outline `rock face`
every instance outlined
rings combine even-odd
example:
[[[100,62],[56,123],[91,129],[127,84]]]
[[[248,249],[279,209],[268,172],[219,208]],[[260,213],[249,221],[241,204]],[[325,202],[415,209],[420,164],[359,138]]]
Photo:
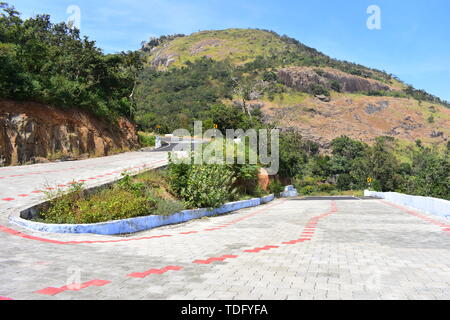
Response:
[[[30,102],[19,102],[4,100],[0,100],[0,161],[5,165],[12,165],[28,163],[43,162],[47,159],[74,159],[92,156],[103,156],[122,151],[129,150],[138,147],[138,140],[134,125],[126,119],[119,119],[117,124],[100,120],[82,111],[74,109],[68,110],[61,110],[46,105]]]
[[[383,110],[389,107],[389,102],[387,101],[381,101],[376,104],[377,105],[371,104],[369,103],[365,109],[365,112],[368,114],[374,114]]]
[[[299,67],[288,67],[278,71],[278,76],[285,85],[301,91],[309,91],[311,85],[320,85],[331,90],[333,82],[339,83],[342,92],[346,92],[377,91],[381,90],[388,91],[392,88],[378,81],[348,74],[332,68],[321,68]]]

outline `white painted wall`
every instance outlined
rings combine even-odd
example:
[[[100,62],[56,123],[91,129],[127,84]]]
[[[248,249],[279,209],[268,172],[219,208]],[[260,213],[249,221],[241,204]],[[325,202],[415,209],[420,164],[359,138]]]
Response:
[[[383,199],[387,200],[396,204],[407,206],[430,214],[436,215],[450,219],[450,201],[435,198],[427,197],[415,196],[403,194],[392,192],[377,192],[365,190],[365,196],[369,196]]]

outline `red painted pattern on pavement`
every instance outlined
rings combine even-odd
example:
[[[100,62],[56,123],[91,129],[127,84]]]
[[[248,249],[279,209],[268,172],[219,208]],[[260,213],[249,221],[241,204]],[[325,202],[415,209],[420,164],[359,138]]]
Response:
[[[64,172],[68,170],[82,169],[95,167],[98,165],[96,164],[88,164],[90,165],[78,166],[74,167],[65,169],[53,170],[41,171],[29,172],[21,174],[10,175],[8,176],[0,177],[0,179],[9,178],[20,177],[26,175],[37,175],[41,174],[50,173]],[[1,171],[14,170],[18,169],[15,167],[11,167],[13,168],[4,169],[0,170]],[[110,161],[106,162],[103,162],[102,165],[108,164],[116,162],[117,161]],[[25,166],[21,166],[20,168],[21,170],[25,169],[29,169]]]
[[[65,286],[58,288],[50,287],[34,292],[35,293],[53,296],[65,291],[78,291],[90,286],[103,286],[110,283],[112,281],[102,280],[94,280],[78,285]],[[153,274],[160,275],[170,271],[178,271],[184,268],[180,266],[168,266],[161,269],[152,269],[142,272],[135,272],[127,275],[128,277],[139,278],[144,278]],[[235,259],[239,257],[238,255],[222,255],[224,256],[210,258],[206,260],[196,260],[191,263],[196,264],[210,264],[217,261],[224,261],[228,259]],[[315,225],[318,220],[337,212],[336,202],[332,202],[330,211],[325,214],[310,219],[310,224],[313,220]],[[268,250],[280,248],[279,246],[264,246],[266,247],[257,248],[250,250],[245,250],[246,253],[258,253],[262,251],[268,251]],[[300,238],[302,239],[293,240],[289,242],[283,242],[283,244],[294,244],[310,240],[310,238]],[[187,234],[196,233],[196,231],[182,233]],[[271,207],[283,203],[284,201],[270,206]],[[91,243],[96,243],[96,241],[85,241]],[[119,242],[117,241],[103,241],[106,242]],[[242,221],[242,218],[234,221]],[[304,228],[309,228],[309,224]],[[262,210],[258,210],[259,214]],[[134,239],[126,239],[130,241]],[[257,214],[253,213],[250,216]],[[267,210],[269,206],[264,209]],[[164,235],[165,237],[170,235]],[[150,236],[145,238],[151,238]]]
[[[14,300],[11,298],[0,296],[0,299],[1,301]]]
[[[50,243],[66,245],[71,244],[90,244],[111,243],[133,241],[146,240],[160,238],[168,237],[172,237],[174,235],[165,235],[153,236],[134,238],[114,240],[107,240],[85,241],[59,241],[50,239],[35,237],[4,226],[0,226],[0,231],[16,236],[33,240]],[[271,204],[250,214],[245,216],[238,221],[240,221],[252,217],[257,214],[263,213],[274,206],[277,206],[285,202],[287,200],[281,200],[279,203]],[[198,231],[192,231],[185,233],[177,233],[179,234],[186,235],[194,233],[198,233]],[[230,226],[238,222],[236,221],[227,224]]]
[[[179,234],[186,235],[198,233],[198,231],[191,231],[189,232],[182,232]]]
[[[110,283],[112,281],[104,280],[100,280],[96,279],[84,283],[78,284],[74,283],[74,284],[64,286],[59,288],[53,287],[48,287],[41,290],[35,291],[34,293],[45,295],[53,296],[65,291],[77,291],[93,286],[101,287],[106,285]]]
[[[315,231],[314,231],[319,220],[329,216],[337,212],[337,206],[335,201],[331,202],[331,206],[330,210],[325,213],[318,216],[312,217],[304,228],[302,234],[301,233],[301,238],[289,241],[284,242],[281,244],[288,245],[293,245],[307,241],[311,240],[315,233]],[[251,251],[243,251],[246,252],[253,252]]]
[[[258,253],[262,251],[267,251],[273,249],[279,248],[279,246],[264,246],[266,247],[257,248],[249,250],[245,250],[244,252],[251,253]]]
[[[145,164],[144,165],[137,168],[143,168],[141,169],[147,168],[151,169],[150,168],[149,166],[155,165],[162,162],[167,161],[165,160],[161,160]],[[66,184],[63,184],[57,185],[58,188],[63,188],[67,186],[68,185],[72,185],[78,183],[73,181]],[[88,180],[83,179],[78,181],[79,182],[86,182],[89,180],[94,180],[98,178],[96,177],[91,177],[93,178],[88,178]],[[126,172],[132,169],[133,168],[128,168],[121,171],[114,171],[114,173],[117,173]],[[4,198],[0,200],[7,201],[13,201],[17,199],[13,198]],[[50,187],[48,188],[44,188],[49,191],[56,190],[56,187],[55,188]],[[31,192],[32,193],[39,193],[44,192],[40,190],[39,190]],[[56,172],[58,171],[44,171],[46,172],[41,172],[43,173]],[[112,173],[108,174],[104,174],[107,175],[112,175]],[[99,176],[97,177],[101,177],[103,176]],[[20,194],[19,197],[21,196]]]
[[[198,264],[211,264],[212,262],[219,261],[223,261],[227,259],[234,259],[239,257],[236,255],[223,255],[225,256],[210,258],[206,260],[197,260],[193,261],[193,263]]]
[[[152,274],[159,274],[157,275],[163,274],[169,271],[178,271],[182,269],[182,267],[178,266],[167,266],[161,269],[151,269],[147,271],[143,272],[138,272],[132,273],[128,275],[129,277],[138,278],[144,278]]]

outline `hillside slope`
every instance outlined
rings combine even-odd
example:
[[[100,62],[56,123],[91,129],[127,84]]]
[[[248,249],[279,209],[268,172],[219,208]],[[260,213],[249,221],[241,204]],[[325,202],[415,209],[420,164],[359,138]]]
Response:
[[[448,141],[450,134],[450,110],[445,102],[421,90],[417,90],[388,73],[349,62],[336,60],[287,36],[280,36],[271,31],[247,29],[228,29],[215,31],[203,31],[187,36],[178,35],[148,42],[143,48],[148,69],[156,70],[151,73],[152,84],[144,81],[138,90],[145,93],[138,106],[147,113],[151,112],[155,118],[165,118],[173,110],[172,119],[183,118],[186,125],[189,115],[197,119],[202,112],[207,112],[207,106],[200,107],[193,104],[215,104],[219,101],[226,105],[237,107],[236,111],[241,110],[243,104],[247,104],[251,112],[261,111],[265,121],[285,129],[290,128],[298,130],[306,137],[319,143],[323,148],[327,148],[331,140],[344,134],[371,143],[377,136],[388,135],[412,143],[419,139],[428,144],[443,145]],[[162,97],[158,90],[172,90],[178,104],[172,103],[173,98]],[[240,96],[236,89],[243,83],[247,86],[245,96]],[[198,74],[211,71],[210,75],[201,79],[203,87],[198,86]],[[196,102],[179,107],[186,100]],[[204,87],[211,91],[206,96]],[[164,86],[155,85],[159,80]],[[207,62],[205,58],[216,62]]]
[[[290,128],[298,130],[304,137],[319,143],[322,147],[327,148],[333,139],[342,135],[346,135],[354,139],[372,143],[378,136],[392,136],[400,140],[413,143],[417,140],[421,140],[426,144],[444,146],[450,135],[450,109],[444,107],[426,103],[419,104],[416,100],[405,98],[381,97],[371,97],[358,94],[336,94],[332,95],[331,102],[322,101],[317,98],[306,95],[302,96],[286,95],[284,101],[278,98],[274,101],[264,100],[264,99],[252,101],[255,105],[260,106],[266,120],[282,128]]]
[[[139,144],[134,125],[124,118],[118,119],[117,125],[107,121],[101,120],[82,110],[73,108],[69,110],[63,110],[38,103],[30,102],[19,102],[0,99],[0,165],[12,165],[45,162],[58,159],[80,159],[92,156],[104,156],[137,148]]]

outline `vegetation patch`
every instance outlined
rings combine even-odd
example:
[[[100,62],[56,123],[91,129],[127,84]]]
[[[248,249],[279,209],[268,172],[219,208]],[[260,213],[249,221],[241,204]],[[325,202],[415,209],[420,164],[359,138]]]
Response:
[[[133,177],[125,174],[119,182],[96,192],[88,192],[84,189],[82,184],[73,184],[69,190],[46,194],[50,200],[49,207],[41,212],[37,221],[48,223],[69,224],[95,223],[151,215],[170,215],[186,209],[201,208],[217,208],[228,202],[264,196],[269,194],[258,187],[257,176],[259,168],[257,165],[177,164],[171,159],[168,169],[163,171],[149,171]],[[246,149],[247,153],[252,151]]]
[[[47,223],[64,223],[71,224],[94,223],[151,215],[169,215],[183,210],[187,207],[185,203],[179,200],[170,193],[165,172],[161,171],[150,171],[134,177],[125,174],[118,183],[94,193],[89,193],[84,189],[82,184],[73,184],[69,190],[56,193],[47,193],[47,197],[51,199],[50,204],[48,209],[41,212],[38,220]]]
[[[139,142],[142,147],[154,147],[156,142],[156,136],[150,133],[140,131],[139,133],[138,131]]]

